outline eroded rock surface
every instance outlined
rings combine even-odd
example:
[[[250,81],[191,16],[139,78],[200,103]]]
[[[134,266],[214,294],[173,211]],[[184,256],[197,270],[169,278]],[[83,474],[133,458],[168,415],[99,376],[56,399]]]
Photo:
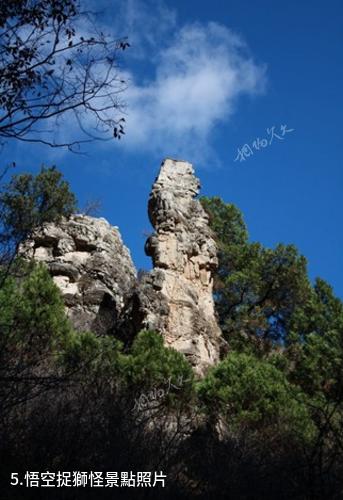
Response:
[[[68,316],[77,330],[90,330],[96,333],[101,334],[116,331],[120,324],[120,318],[131,296],[136,285],[136,272],[128,249],[124,246],[118,229],[112,226],[104,219],[81,215],[74,215],[70,219],[61,221],[58,225],[50,223],[37,230],[32,239],[26,242],[22,250],[27,256],[46,263],[55,282],[61,290],[65,303]]]
[[[149,217],[156,232],[148,238],[145,249],[147,254],[152,257],[154,269],[143,275],[140,285],[140,304],[143,320],[141,326],[159,331],[163,335],[166,344],[185,354],[198,373],[202,374],[208,366],[218,361],[220,349],[223,344],[221,333],[216,320],[212,293],[213,289],[213,272],[218,265],[216,245],[208,224],[208,218],[199,201],[195,199],[200,187],[191,164],[186,162],[167,159],[163,163],[159,174],[153,186],[148,205]]]
[[[208,224],[208,217],[197,198],[200,186],[190,163],[168,159],[163,162],[159,174],[153,186],[148,205],[149,216],[155,231],[146,242],[146,253],[152,257],[153,270],[143,274],[138,285],[135,269],[128,249],[124,246],[119,231],[104,219],[80,215],[75,215],[57,224],[44,224],[21,249],[27,256],[46,263],[55,282],[61,290],[69,317],[77,330],[90,330],[99,334],[112,333],[129,344],[141,329],[152,329],[161,333],[167,345],[185,354],[199,375],[204,374],[207,368],[218,361],[221,349],[226,347],[215,317],[213,298],[213,273],[217,266],[217,248]]]

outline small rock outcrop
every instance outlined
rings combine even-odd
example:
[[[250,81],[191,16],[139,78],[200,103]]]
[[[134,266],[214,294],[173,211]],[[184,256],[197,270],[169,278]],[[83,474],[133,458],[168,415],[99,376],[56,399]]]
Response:
[[[160,172],[153,186],[148,205],[149,218],[156,232],[148,238],[145,248],[147,255],[152,257],[154,269],[144,274],[140,283],[140,305],[142,317],[142,327],[157,330],[163,335],[166,345],[184,353],[199,374],[205,373],[207,367],[217,362],[223,340],[215,317],[213,297],[213,273],[217,266],[217,248],[208,224],[208,217],[200,203],[196,198],[200,187],[199,180],[195,177],[192,165],[186,162],[167,159],[162,164]]]
[[[100,334],[117,331],[120,322],[120,318],[131,296],[136,285],[136,272],[128,249],[124,246],[118,229],[112,226],[104,219],[81,215],[73,215],[69,220],[64,219],[59,224],[47,223],[34,233],[32,239],[26,242],[21,250],[26,256],[31,257],[46,264],[55,282],[60,289],[65,302],[67,313],[75,328],[80,331],[87,330]]]

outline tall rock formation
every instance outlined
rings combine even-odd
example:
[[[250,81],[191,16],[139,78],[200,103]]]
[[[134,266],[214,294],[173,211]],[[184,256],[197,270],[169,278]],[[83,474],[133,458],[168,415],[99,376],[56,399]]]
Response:
[[[166,159],[162,164],[160,172],[153,186],[148,205],[149,218],[156,232],[148,238],[145,248],[147,255],[152,257],[154,269],[143,275],[140,285],[140,304],[143,327],[157,330],[163,335],[166,345],[184,353],[199,374],[203,374],[207,367],[218,361],[220,348],[224,343],[215,317],[213,297],[213,272],[217,266],[217,249],[208,224],[208,218],[199,201],[195,198],[199,191],[200,185],[189,162]]]
[[[80,215],[75,215],[58,223],[43,224],[22,247],[21,251],[26,255],[46,264],[64,299],[67,313],[76,330],[90,330],[98,334],[112,333],[129,344],[140,329],[154,329],[162,335],[166,345],[174,348],[186,356],[200,376],[208,367],[218,361],[221,349],[225,344],[216,321],[213,299],[213,272],[217,266],[217,248],[208,224],[208,217],[196,197],[200,186],[190,163],[168,159],[163,162],[158,178],[153,186],[148,205],[149,217],[156,232],[147,239],[145,250],[153,259],[153,270],[144,273],[138,283],[129,251],[123,244],[119,231],[104,219]]]
[[[31,240],[27,241],[21,250],[27,257],[32,257],[36,260],[46,263],[53,279],[60,289],[66,306],[67,313],[77,331],[90,330],[99,334],[118,331],[122,314],[131,298],[136,284],[136,272],[128,249],[124,246],[118,228],[111,226],[104,218],[97,218],[81,215],[74,215],[69,220],[64,219],[59,224],[49,223],[45,224],[35,232]]]

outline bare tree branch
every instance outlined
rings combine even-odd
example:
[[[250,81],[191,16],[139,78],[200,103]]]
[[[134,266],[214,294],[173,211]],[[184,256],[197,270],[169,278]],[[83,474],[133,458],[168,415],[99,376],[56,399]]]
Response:
[[[119,53],[125,50],[129,45],[126,39],[112,39],[96,28],[89,13],[81,12],[78,0],[39,0],[33,3],[26,0],[17,0],[9,5],[3,2],[0,8],[0,144],[12,139],[26,142],[39,143],[54,147],[64,147],[77,152],[82,144],[97,139],[120,138],[124,133],[123,103],[120,98],[121,93],[128,87],[120,73],[119,64]],[[68,118],[68,127],[64,127],[63,139],[56,139],[56,127],[61,116]],[[38,124],[45,124],[39,131],[34,127]]]

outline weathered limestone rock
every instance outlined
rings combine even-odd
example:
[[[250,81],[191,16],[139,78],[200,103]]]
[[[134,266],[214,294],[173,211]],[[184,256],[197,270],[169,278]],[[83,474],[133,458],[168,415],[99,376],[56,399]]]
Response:
[[[58,225],[50,223],[37,230],[32,239],[26,242],[21,251],[38,261],[45,262],[55,282],[61,290],[65,303],[68,316],[77,330],[90,330],[99,334],[115,331],[120,323],[120,317],[136,286],[136,272],[128,249],[124,246],[118,229],[110,225],[105,219],[79,215],[74,215],[70,219],[61,221]]]
[[[212,295],[213,287],[212,275],[217,266],[217,248],[208,224],[208,217],[196,197],[200,186],[190,163],[168,159],[163,163],[150,195],[148,209],[150,220],[156,231],[146,242],[146,253],[152,257],[154,269],[143,274],[138,285],[136,274],[128,249],[124,246],[117,228],[111,226],[105,219],[79,215],[75,215],[56,224],[44,224],[20,250],[28,256],[45,263],[63,295],[68,316],[77,330],[90,330],[99,334],[113,333],[129,344],[141,328],[152,329],[161,333],[167,345],[185,354],[199,375],[204,374],[207,368],[218,361],[221,349],[226,347],[216,320]]]
[[[217,268],[217,258],[216,245],[208,225],[208,218],[199,201],[195,199],[200,186],[190,163],[168,159],[163,163],[158,177],[153,186],[148,205],[150,221],[157,232],[148,238],[145,249],[147,254],[152,257],[154,269],[143,275],[140,285],[140,306],[142,313],[142,327],[157,330],[163,335],[166,344],[185,354],[199,374],[203,374],[207,367],[218,361],[220,348],[223,343],[220,330],[216,321],[212,294],[213,286],[212,272]]]

